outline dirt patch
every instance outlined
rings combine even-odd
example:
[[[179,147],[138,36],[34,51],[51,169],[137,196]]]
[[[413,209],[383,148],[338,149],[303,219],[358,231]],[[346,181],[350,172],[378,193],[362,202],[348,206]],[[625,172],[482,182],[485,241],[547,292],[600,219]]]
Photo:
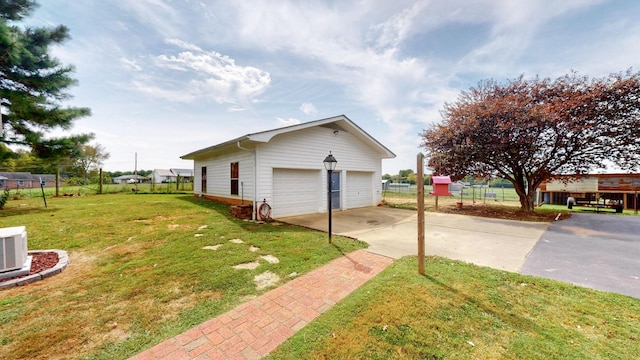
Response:
[[[440,212],[475,216],[482,217],[495,218],[513,220],[540,222],[549,222],[554,221],[558,214],[555,212],[538,212],[530,213],[523,211],[518,207],[510,206],[498,206],[479,204],[481,205],[467,205],[463,204],[462,209],[455,206],[443,206],[439,208]],[[562,219],[567,219],[571,213],[563,212],[561,216]]]
[[[547,222],[554,221],[558,213],[546,211],[537,211],[532,214],[520,210],[520,203],[516,201],[507,201],[482,203],[464,200],[461,209],[455,204],[460,200],[452,197],[439,198],[439,203],[438,210],[435,210],[435,200],[432,196],[425,199],[425,210],[430,211],[457,214],[493,218],[538,222]],[[417,198],[397,197],[387,195],[383,201],[383,205],[391,207],[410,208],[417,209]],[[564,220],[570,217],[571,213],[567,211],[562,211],[560,219]]]

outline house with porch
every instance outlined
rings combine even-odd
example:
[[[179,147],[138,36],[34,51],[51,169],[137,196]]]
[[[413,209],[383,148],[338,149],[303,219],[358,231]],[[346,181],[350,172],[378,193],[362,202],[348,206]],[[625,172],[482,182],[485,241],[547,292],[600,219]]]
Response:
[[[608,204],[621,204],[624,209],[640,209],[640,200],[639,196],[640,188],[640,174],[633,173],[631,174],[594,174],[566,176],[561,176],[542,183],[538,189],[540,198],[539,202],[550,204],[561,204],[566,205],[569,197],[573,198],[580,202]]]

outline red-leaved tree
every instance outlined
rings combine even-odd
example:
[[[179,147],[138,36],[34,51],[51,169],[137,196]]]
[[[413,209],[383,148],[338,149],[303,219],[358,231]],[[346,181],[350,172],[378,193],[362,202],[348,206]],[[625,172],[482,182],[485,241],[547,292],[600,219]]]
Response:
[[[533,213],[535,189],[545,180],[560,174],[583,174],[606,166],[608,160],[627,170],[636,170],[640,164],[640,73],[627,72],[594,79],[572,73],[554,80],[536,78],[529,80],[520,77],[502,84],[491,80],[481,82],[475,87],[461,93],[456,102],[446,104],[442,112],[443,122],[422,131],[423,145],[429,158],[429,164],[437,173],[459,178],[469,175],[502,177],[512,183],[519,197],[522,210]]]

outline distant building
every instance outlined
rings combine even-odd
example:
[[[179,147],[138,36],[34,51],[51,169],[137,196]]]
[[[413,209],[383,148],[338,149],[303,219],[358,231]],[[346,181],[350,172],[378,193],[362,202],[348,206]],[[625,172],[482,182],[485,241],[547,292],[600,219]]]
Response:
[[[174,168],[170,169],[170,171],[175,174],[179,177],[181,182],[192,182],[194,176],[193,169],[181,169]]]
[[[112,179],[114,184],[126,184],[145,183],[149,183],[150,181],[150,177],[147,177],[139,175],[123,175]]]
[[[170,169],[153,169],[152,179],[154,183],[176,183],[180,178],[180,182],[184,182],[189,183],[193,181],[193,169],[179,169],[174,168]]]
[[[51,174],[32,174],[29,172],[0,172],[0,189],[23,189],[40,188],[42,180],[44,187],[55,187],[55,175]]]
[[[624,209],[635,209],[640,208],[640,174],[589,174],[576,177],[570,177],[560,178],[543,182],[539,187],[540,197],[539,201],[548,204],[566,204],[569,197],[579,200],[583,200],[591,202],[601,201],[622,203]]]
[[[152,175],[153,183],[172,183],[176,182],[177,178],[175,174],[170,171],[172,170],[168,169],[154,169]]]

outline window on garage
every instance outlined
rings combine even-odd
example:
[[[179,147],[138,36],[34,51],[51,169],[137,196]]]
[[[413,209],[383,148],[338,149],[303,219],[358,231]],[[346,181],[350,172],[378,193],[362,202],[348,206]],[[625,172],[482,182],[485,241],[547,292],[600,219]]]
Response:
[[[235,163],[231,163],[231,177],[230,175],[231,181],[231,194],[234,195],[238,195],[239,193],[239,163],[237,162],[233,162]]]

